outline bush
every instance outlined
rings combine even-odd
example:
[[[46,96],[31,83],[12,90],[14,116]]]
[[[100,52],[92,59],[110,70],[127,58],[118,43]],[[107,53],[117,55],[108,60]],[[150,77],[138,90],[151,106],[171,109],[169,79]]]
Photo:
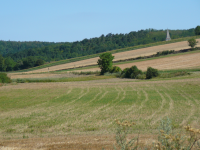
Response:
[[[0,83],[11,83],[11,79],[9,77],[8,78],[6,73],[0,73]]]
[[[122,72],[121,68],[117,66],[115,66],[110,69],[110,73],[113,73]]]
[[[136,78],[137,79],[146,79],[146,75],[144,74],[138,74]]]
[[[159,75],[158,70],[151,67],[148,67],[146,75],[146,79],[150,79],[154,77],[157,77]]]

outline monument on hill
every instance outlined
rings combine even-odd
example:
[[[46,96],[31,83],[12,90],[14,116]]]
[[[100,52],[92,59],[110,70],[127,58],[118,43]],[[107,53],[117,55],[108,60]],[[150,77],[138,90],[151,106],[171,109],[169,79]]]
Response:
[[[169,30],[167,28],[167,32],[166,41],[172,40],[171,39],[169,34]]]

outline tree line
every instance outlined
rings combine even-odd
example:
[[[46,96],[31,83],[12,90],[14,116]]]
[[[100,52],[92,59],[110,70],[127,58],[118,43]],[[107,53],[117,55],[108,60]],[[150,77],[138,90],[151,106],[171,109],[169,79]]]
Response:
[[[12,67],[14,63],[15,64],[12,70],[17,70],[29,68],[38,65],[36,62],[38,60],[46,62],[55,61],[89,55],[104,52],[117,49],[146,44],[161,41],[165,41],[166,37],[166,30],[147,29],[145,30],[133,31],[127,34],[116,34],[108,33],[107,35],[103,35],[103,34],[99,37],[88,39],[83,39],[82,41],[68,42],[62,43],[34,42],[20,43],[20,42],[0,41],[0,51],[4,58],[4,64],[8,64],[9,61]],[[173,39],[190,36],[195,36],[195,28],[186,30],[170,30],[170,35],[171,39]],[[6,67],[5,71],[11,67]],[[19,46],[21,43],[22,47]],[[8,66],[10,65],[5,65]]]

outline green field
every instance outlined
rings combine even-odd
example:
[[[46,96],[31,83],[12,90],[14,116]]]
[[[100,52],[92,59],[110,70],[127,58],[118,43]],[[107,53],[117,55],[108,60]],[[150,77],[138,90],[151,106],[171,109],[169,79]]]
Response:
[[[194,78],[185,80],[174,78],[174,80],[143,81],[137,82],[134,80],[113,79],[98,81],[54,83],[28,83],[4,86],[0,87],[0,138],[7,138],[37,137],[61,135],[72,134],[114,134],[114,119],[124,119],[132,121],[136,123],[135,128],[140,129],[143,134],[152,134],[157,133],[157,129],[160,119],[167,117],[172,118],[173,127],[176,129],[181,129],[184,125],[191,124],[193,127],[200,128],[200,84],[199,75]]]

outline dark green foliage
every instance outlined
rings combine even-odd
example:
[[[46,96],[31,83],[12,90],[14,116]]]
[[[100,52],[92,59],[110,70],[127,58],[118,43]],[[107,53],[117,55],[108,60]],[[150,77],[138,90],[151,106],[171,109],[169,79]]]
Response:
[[[36,58],[32,56],[31,56],[27,57],[27,58],[23,60],[23,69],[25,69],[29,68],[34,67],[36,62]]]
[[[125,68],[122,72],[122,77],[127,78],[132,78],[134,79],[138,76],[136,75],[143,74],[142,71],[137,68],[137,66],[133,66],[130,68]]]
[[[197,26],[195,29],[195,35],[200,35],[200,26]]]
[[[122,71],[120,67],[116,66],[115,66],[111,68],[109,72],[111,73],[115,73],[120,72]]]
[[[42,59],[38,59],[35,63],[35,66],[39,66],[44,64],[44,61]]]
[[[5,61],[2,55],[0,55],[0,71],[5,71],[4,62]]]
[[[157,77],[159,75],[158,70],[151,67],[148,67],[146,74],[146,79],[150,79],[154,77]]]
[[[156,56],[165,55],[171,54],[175,52],[174,50],[167,50],[165,51],[157,52]]]
[[[6,73],[0,73],[0,83],[11,83],[11,79],[9,77],[8,78]]]
[[[5,57],[4,66],[5,70],[8,71],[12,71],[14,67],[16,64],[14,61],[11,57],[7,57],[6,59]]]
[[[190,48],[194,48],[195,46],[198,42],[199,41],[195,41],[197,40],[193,38],[188,40],[188,45],[192,47]]]
[[[104,53],[99,56],[100,58],[97,63],[98,63],[99,66],[101,70],[101,71],[102,76],[105,72],[109,72],[109,71],[112,67],[112,60],[114,59],[114,55],[113,57],[112,54],[108,52]]]

